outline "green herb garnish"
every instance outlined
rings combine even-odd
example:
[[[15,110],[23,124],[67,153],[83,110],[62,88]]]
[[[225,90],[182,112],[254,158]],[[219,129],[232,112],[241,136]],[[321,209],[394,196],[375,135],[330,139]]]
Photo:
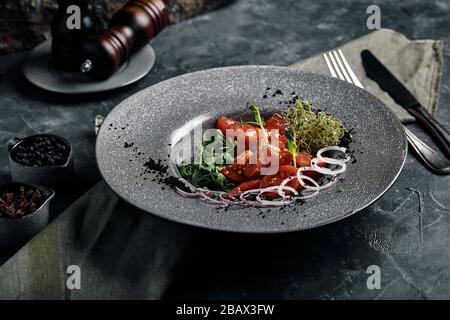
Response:
[[[265,124],[263,119],[261,116],[258,106],[252,102],[248,102],[247,104],[255,118],[255,122],[261,129],[261,133],[264,138],[264,144],[268,146],[269,148],[274,149],[274,145],[273,147],[269,142],[267,135],[267,133],[264,127],[264,123]]]
[[[261,116],[258,106],[251,102],[248,102],[248,105],[253,115],[254,115],[256,124],[262,129],[264,129],[264,121],[262,117]]]
[[[286,129],[285,131],[286,139],[287,137],[286,147],[291,154],[292,154],[294,166],[296,167],[296,156],[297,152],[296,133],[294,130],[290,129]]]
[[[298,146],[310,153],[315,153],[320,149],[327,146],[337,145],[346,131],[341,121],[328,113],[321,111],[315,111],[311,103],[307,101],[298,100],[283,115],[287,123],[287,127],[291,129],[296,135]]]
[[[218,134],[214,141],[209,141],[204,138],[202,145],[198,147],[194,155],[195,163],[193,164],[182,165],[178,166],[179,171],[182,177],[190,181],[194,186],[198,187],[207,188],[211,190],[229,191],[236,185],[226,178],[220,171],[225,163],[230,163],[233,159],[235,145],[234,141],[231,145],[231,147],[227,145],[225,138],[219,130]],[[216,144],[219,144],[220,154],[214,152]]]

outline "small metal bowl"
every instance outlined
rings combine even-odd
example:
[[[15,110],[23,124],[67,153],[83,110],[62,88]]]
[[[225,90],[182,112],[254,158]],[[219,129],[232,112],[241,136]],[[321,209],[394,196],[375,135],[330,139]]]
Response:
[[[0,247],[7,250],[17,249],[22,246],[38,233],[46,227],[49,221],[49,209],[50,203],[55,194],[53,190],[46,188],[24,183],[9,183],[0,185],[0,195],[7,191],[18,190],[22,186],[39,190],[43,196],[43,203],[33,212],[18,218],[13,218],[0,216]]]
[[[52,134],[39,134],[26,137],[27,138],[13,138],[8,141],[6,146],[9,158],[9,163],[12,179],[15,182],[20,182],[29,183],[50,188],[57,189],[69,181],[73,176],[73,152],[70,143],[63,137]],[[64,143],[68,147],[69,151],[66,163],[61,165],[41,166],[33,167],[24,165],[16,161],[14,157],[15,150],[19,145],[37,137],[52,137]]]

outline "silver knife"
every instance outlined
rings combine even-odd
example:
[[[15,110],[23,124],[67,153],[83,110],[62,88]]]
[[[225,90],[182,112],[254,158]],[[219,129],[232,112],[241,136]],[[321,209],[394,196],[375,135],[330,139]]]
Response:
[[[389,93],[390,96],[400,105],[416,118],[420,123],[424,125],[433,136],[442,148],[446,155],[450,157],[450,134],[448,130],[431,115],[427,111],[418,101],[414,96],[369,50],[362,50],[361,55],[363,65],[369,77],[376,81],[383,90]]]

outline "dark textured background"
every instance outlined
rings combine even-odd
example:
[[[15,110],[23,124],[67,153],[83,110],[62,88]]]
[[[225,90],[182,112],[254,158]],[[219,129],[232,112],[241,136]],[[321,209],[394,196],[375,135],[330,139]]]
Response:
[[[0,3],[0,53],[10,53],[29,48],[50,37],[50,24],[54,13],[57,8],[57,0],[2,0]],[[171,23],[175,23],[195,15],[201,12],[207,11],[234,0],[164,0],[167,6],[169,13],[169,19]],[[96,16],[100,25],[105,25],[114,13],[130,0],[87,0],[92,11]]]
[[[402,298],[407,299],[450,298],[450,178],[429,174],[410,153],[403,171],[394,186],[378,201],[367,209],[345,220],[317,229],[285,235],[267,236],[237,235],[205,231],[199,231],[192,253],[188,255],[182,272],[172,285],[164,298],[316,298],[327,299],[370,298]],[[169,27],[152,42],[158,58],[155,69],[139,83],[118,91],[75,98],[50,94],[28,85],[20,76],[19,67],[23,54],[0,57],[0,146],[9,138],[16,135],[22,136],[38,132],[52,132],[67,137],[74,146],[78,179],[66,193],[60,195],[53,210],[54,214],[100,178],[95,164],[92,120],[96,114],[105,114],[124,98],[144,87],[179,74],[211,67],[241,64],[269,64],[286,65],[324,50],[332,48],[368,32],[365,23],[366,9],[373,1],[328,0],[302,1],[241,0],[229,6]],[[441,39],[445,41],[440,107],[437,117],[450,128],[450,74],[448,68],[450,56],[450,3],[446,0],[433,0],[425,2],[420,0],[398,1],[391,0],[381,2],[382,27],[392,28],[413,39],[424,38]],[[382,274],[382,290],[368,290],[366,286],[366,268],[373,264],[380,265]],[[9,180],[6,152],[0,152],[0,183]],[[409,126],[428,142],[430,140],[416,126]]]

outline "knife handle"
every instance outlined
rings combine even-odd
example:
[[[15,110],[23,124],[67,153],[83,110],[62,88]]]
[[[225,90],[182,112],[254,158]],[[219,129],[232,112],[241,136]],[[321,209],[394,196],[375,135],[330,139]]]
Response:
[[[431,133],[437,140],[437,141],[442,148],[446,155],[450,157],[450,135],[447,129],[426,111],[424,107],[420,106],[416,107],[412,107],[407,110],[416,117]]]

